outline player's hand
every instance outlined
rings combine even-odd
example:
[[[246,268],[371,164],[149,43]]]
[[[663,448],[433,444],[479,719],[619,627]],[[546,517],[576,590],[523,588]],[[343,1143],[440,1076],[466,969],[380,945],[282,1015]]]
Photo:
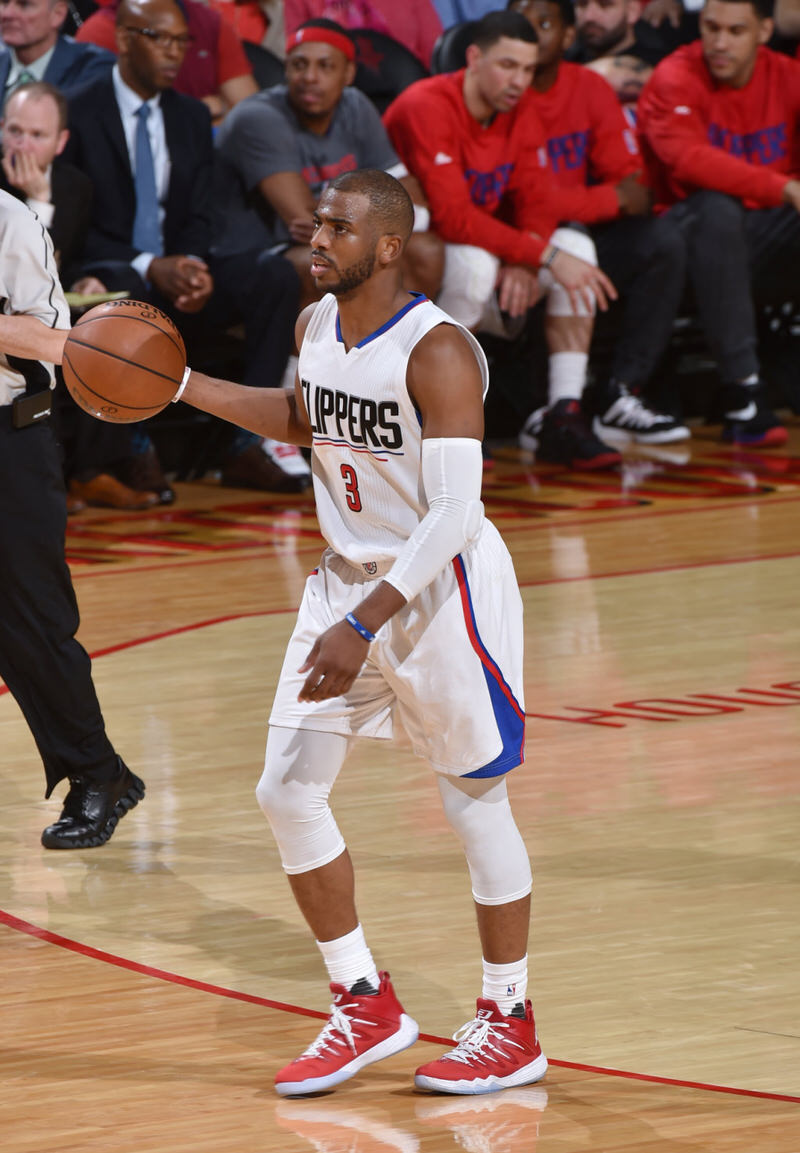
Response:
[[[315,702],[330,699],[347,692],[354,682],[368,654],[369,643],[345,621],[340,621],[317,638],[306,660],[298,671],[309,674],[298,696],[299,701]]]
[[[625,177],[615,186],[619,204],[620,214],[625,216],[636,215],[645,215],[650,211],[652,199],[650,189],[639,181],[639,174],[632,174]]]
[[[560,248],[549,267],[554,278],[566,289],[573,307],[577,311],[581,302],[591,309],[595,300],[600,311],[606,311],[611,301],[617,299],[618,294],[613,284],[606,274],[598,267],[570,254]]]
[[[518,265],[506,265],[500,268],[497,284],[497,296],[500,310],[515,318],[523,315],[536,304],[540,293],[538,274],[529,268]]]
[[[656,28],[666,22],[676,29],[680,27],[683,11],[683,7],[679,0],[651,0],[644,7],[641,13],[641,18]]]
[[[795,211],[800,212],[800,180],[790,180],[784,185],[783,192],[783,200],[794,207]]]
[[[47,173],[42,171],[31,152],[8,152],[4,154],[2,158],[2,166],[7,180],[10,185],[24,193],[27,198],[49,203],[51,199],[51,190],[50,181]]]

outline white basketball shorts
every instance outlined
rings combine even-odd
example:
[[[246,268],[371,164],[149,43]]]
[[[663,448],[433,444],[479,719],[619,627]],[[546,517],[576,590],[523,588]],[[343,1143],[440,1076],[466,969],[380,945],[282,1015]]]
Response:
[[[350,692],[321,703],[299,702],[297,698],[306,676],[298,673],[318,636],[351,611],[355,614],[377,577],[368,577],[328,549],[316,571],[308,578],[296,625],[288,646],[270,718],[270,725],[337,732],[349,736],[392,738],[395,711],[417,755],[427,759],[436,771],[461,776],[489,777],[502,774],[521,763],[524,756],[523,647],[522,603],[509,552],[493,524],[485,520],[478,541],[453,560],[426,589],[382,627]]]

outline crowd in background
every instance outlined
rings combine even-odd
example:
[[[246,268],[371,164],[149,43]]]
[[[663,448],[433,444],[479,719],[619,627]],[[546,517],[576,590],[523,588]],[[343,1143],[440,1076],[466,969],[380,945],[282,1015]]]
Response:
[[[626,445],[673,446],[690,438],[677,385],[654,387],[680,318],[690,317],[718,374],[704,414],[727,443],[770,449],[785,443],[788,433],[773,407],[794,400],[790,381],[781,397],[764,369],[765,319],[794,310],[800,254],[800,62],[796,60],[800,5],[782,0],[775,14],[759,0],[512,0],[504,7],[474,0],[142,0],[0,0],[0,83],[3,87],[1,187],[29,204],[52,235],[64,287],[74,293],[73,307],[117,291],[158,304],[178,323],[193,362],[258,388],[291,384],[295,372],[294,321],[316,294],[309,273],[316,203],[328,179],[354,168],[383,168],[404,182],[415,204],[415,229],[404,258],[407,287],[430,296],[491,349],[502,348],[513,433],[535,460],[579,470],[615,468]],[[83,414],[62,389],[57,407],[71,510],[91,505],[144,510],[175,499],[163,425],[103,425]],[[301,492],[310,482],[309,464],[300,450],[235,429],[210,431],[186,415],[196,470],[214,467],[225,484],[278,492]]]

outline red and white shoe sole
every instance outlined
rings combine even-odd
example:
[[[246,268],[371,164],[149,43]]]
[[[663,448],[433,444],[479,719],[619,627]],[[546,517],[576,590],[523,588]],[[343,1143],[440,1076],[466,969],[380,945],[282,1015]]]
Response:
[[[504,1077],[489,1076],[485,1078],[454,1080],[429,1076],[418,1072],[415,1076],[415,1088],[452,1094],[469,1095],[491,1093],[507,1088],[525,1085],[539,1081],[545,1076],[548,1065],[546,1055],[542,1054],[527,1065]]]
[[[401,1014],[399,1030],[328,1075],[296,1081],[276,1082],[275,1087],[278,1094],[282,1096],[296,1096],[321,1092],[332,1088],[353,1076],[366,1066],[402,1051],[415,1043],[419,1035],[419,1028],[416,1022],[406,1014]]]

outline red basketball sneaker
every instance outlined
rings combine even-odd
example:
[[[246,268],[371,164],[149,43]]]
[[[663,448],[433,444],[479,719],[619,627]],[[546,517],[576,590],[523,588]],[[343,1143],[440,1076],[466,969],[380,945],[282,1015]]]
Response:
[[[547,1062],[537,1038],[531,1002],[525,1002],[525,1018],[503,1015],[493,1001],[480,998],[477,1002],[476,1017],[460,1028],[453,1036],[458,1045],[438,1059],[420,1067],[415,1073],[415,1085],[419,1088],[458,1094],[480,1094],[539,1081],[546,1074]]]
[[[404,1012],[393,990],[388,973],[380,972],[380,988],[376,994],[354,994],[335,982],[330,987],[334,998],[329,1020],[311,1046],[294,1061],[279,1071],[275,1079],[276,1090],[282,1097],[319,1092],[331,1088],[354,1075],[365,1066],[401,1051],[417,1041],[419,1031],[417,1023]]]

